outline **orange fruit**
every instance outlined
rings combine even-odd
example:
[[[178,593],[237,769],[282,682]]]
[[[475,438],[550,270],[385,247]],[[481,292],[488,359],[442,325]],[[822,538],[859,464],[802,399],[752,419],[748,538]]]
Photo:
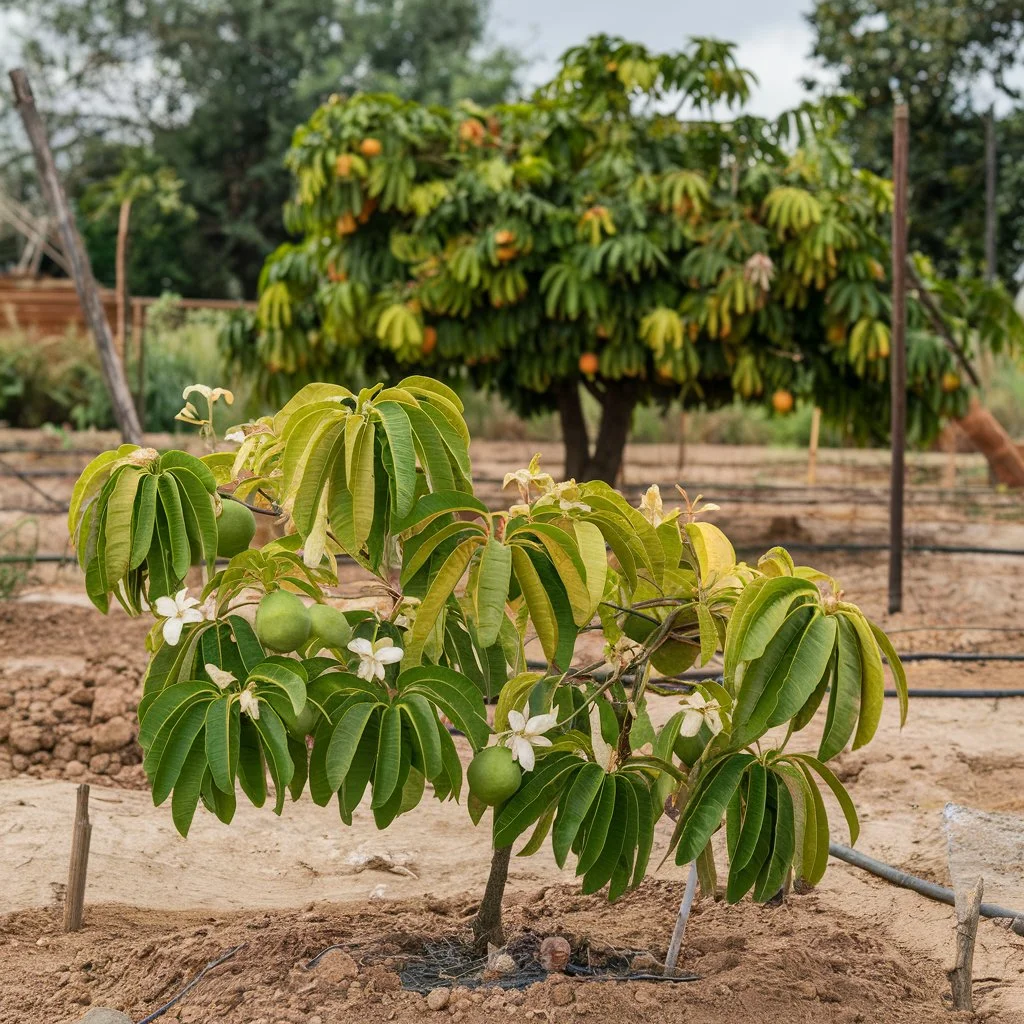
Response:
[[[846,339],[846,326],[841,323],[834,323],[829,325],[826,331],[826,339],[832,344],[839,345],[844,343]]]
[[[460,141],[476,146],[481,144],[485,135],[485,130],[483,124],[475,118],[469,118],[461,123],[458,130]]]
[[[518,249],[513,245],[507,245],[503,246],[499,246],[496,253],[497,257],[500,262],[508,262],[516,258],[518,254]]]
[[[502,247],[513,245],[516,240],[516,236],[514,232],[507,229],[495,231],[494,239],[497,246]]]
[[[598,324],[595,330],[595,333],[598,338],[605,339],[609,338],[609,332],[607,327],[603,324]]]
[[[581,372],[587,375],[591,375],[596,374],[599,368],[599,360],[597,355],[592,352],[585,352],[580,356],[579,363],[579,368]]]
[[[352,157],[348,154],[342,154],[337,157],[335,167],[336,175],[341,178],[346,178],[350,175],[352,168]]]
[[[362,155],[368,158],[373,158],[379,156],[382,151],[382,144],[377,138],[369,137],[360,142],[360,151]]]
[[[780,414],[787,414],[792,411],[794,404],[794,399],[792,393],[784,389],[775,391],[772,397],[772,405],[776,412]]]
[[[432,326],[428,326],[424,328],[423,335],[422,350],[423,354],[428,355],[435,349],[437,342],[437,330]]]
[[[947,393],[957,391],[961,386],[961,379],[958,373],[951,371],[946,371],[942,377],[942,390]]]
[[[361,211],[357,219],[360,224],[365,224],[376,209],[378,204],[376,198],[370,197],[365,200]]]
[[[616,73],[618,68],[617,62],[613,60],[606,61],[606,70],[610,73]]]
[[[355,219],[350,212],[347,212],[337,219],[336,228],[338,234],[344,236],[355,232],[357,228]]]
[[[327,275],[329,280],[335,283],[345,282],[347,279],[347,272],[337,270],[333,261],[328,264],[327,271]]]

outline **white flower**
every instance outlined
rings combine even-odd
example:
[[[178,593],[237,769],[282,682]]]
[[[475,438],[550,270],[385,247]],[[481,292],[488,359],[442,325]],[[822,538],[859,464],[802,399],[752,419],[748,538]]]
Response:
[[[614,643],[605,645],[604,653],[606,660],[620,672],[627,668],[631,663],[635,661],[643,650],[642,645],[626,636],[621,636]]]
[[[688,737],[696,736],[705,722],[714,736],[724,728],[720,712],[721,708],[717,701],[708,701],[703,694],[696,690],[679,703],[685,708],[683,719],[680,728],[681,735]]]
[[[206,663],[204,667],[211,680],[222,690],[237,682],[237,678],[231,672],[224,670],[212,663]]]
[[[225,440],[231,442],[240,443],[245,440],[245,434],[242,429],[238,428],[225,434]]]
[[[239,694],[239,704],[241,712],[248,714],[252,720],[258,720],[260,716],[259,702],[252,688],[247,688]]]
[[[554,486],[552,475],[540,471],[539,466],[541,456],[538,452],[532,459],[528,467],[506,474],[503,483],[503,489],[507,489],[513,482],[518,487],[523,501],[528,502],[530,487],[535,488],[543,494]]]
[[[233,393],[229,390],[224,388],[211,388],[205,385],[197,384],[187,386],[183,391],[182,398],[187,401],[191,393],[197,393],[203,396],[211,406],[219,399],[223,396],[225,403],[232,406],[234,399]]]
[[[394,645],[390,637],[383,637],[373,642],[365,638],[356,638],[349,642],[348,649],[359,656],[360,662],[356,675],[362,679],[370,682],[375,678],[384,681],[386,665],[400,662],[405,650]]]
[[[164,617],[163,633],[164,641],[173,647],[178,644],[184,624],[202,622],[204,617],[198,608],[199,600],[188,596],[188,588],[183,588],[172,598],[168,596],[159,597],[155,603],[155,610],[158,616]]]
[[[658,485],[654,484],[645,491],[640,502],[639,510],[652,525],[656,527],[663,522],[663,502]]]
[[[775,275],[774,263],[768,255],[763,253],[755,253],[746,261],[743,272],[745,281],[765,292],[770,290],[771,283]]]
[[[553,485],[537,502],[537,506],[557,504],[562,511],[579,510],[585,512],[591,512],[591,507],[580,500],[581,490],[574,478]]]
[[[557,712],[535,716],[527,720],[523,713],[513,710],[508,715],[510,730],[506,744],[511,748],[514,761],[518,761],[523,771],[532,771],[535,765],[534,747],[551,747],[551,740],[542,734],[557,725]]]

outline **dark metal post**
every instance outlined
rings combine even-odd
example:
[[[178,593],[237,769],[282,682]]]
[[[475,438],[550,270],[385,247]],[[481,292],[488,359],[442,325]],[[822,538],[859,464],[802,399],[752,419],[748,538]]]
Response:
[[[892,224],[892,318],[890,371],[891,385],[891,447],[889,613],[900,612],[902,605],[903,575],[906,403],[906,290],[909,117],[907,104],[900,104],[895,107],[893,126],[893,167],[894,201]]]
[[[985,119],[985,252],[986,278],[989,283],[995,282],[997,272],[996,240],[997,236],[996,189],[997,185],[997,162],[994,108],[990,108]]]

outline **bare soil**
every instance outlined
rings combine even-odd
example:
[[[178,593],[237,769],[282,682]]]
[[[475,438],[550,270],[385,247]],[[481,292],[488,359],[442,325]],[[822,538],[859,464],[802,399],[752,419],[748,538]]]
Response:
[[[230,829],[201,813],[187,842],[175,835],[167,807],[153,808],[141,771],[133,716],[146,659],[142,644],[148,624],[113,611],[106,619],[87,606],[74,569],[44,577],[0,610],[0,1024],[77,1021],[91,1005],[115,1006],[138,1021],[175,995],[210,960],[244,943],[161,1020],[248,1023],[412,1020],[429,1011],[424,996],[400,990],[399,970],[429,941],[463,941],[489,865],[487,828],[469,829],[463,808],[429,799],[384,834],[375,831],[366,808],[347,830],[332,809],[290,803],[279,822],[268,809],[242,808]],[[451,989],[439,1015],[470,1023],[507,1014],[511,1019],[724,1022],[936,1022],[950,1019],[944,971],[953,955],[953,911],[833,860],[820,888],[774,908],[697,902],[680,965],[701,975],[694,983],[602,982],[555,978],[521,991]],[[893,701],[871,747],[839,758],[838,768],[862,814],[860,850],[934,881],[950,884],[942,810],[947,802],[1024,817],[1024,699],[922,700],[913,701],[907,727],[900,732]],[[918,553],[907,556],[905,611],[886,616],[886,553],[819,552],[802,558],[838,576],[849,596],[893,632],[900,651],[1024,652],[1024,558]],[[708,476],[747,490],[706,493],[724,507],[717,519],[742,543],[884,541],[884,507],[865,492],[885,480],[879,455],[841,452],[821,488],[803,489],[794,455],[727,449],[701,452]],[[671,861],[617,905],[579,894],[570,870],[559,871],[547,850],[533,858],[513,860],[507,903],[508,933],[525,937],[561,934],[597,959],[611,949],[663,958],[685,878]],[[1015,498],[983,489],[955,496],[935,486],[942,464],[924,459],[909,511],[911,537],[918,543],[1024,547],[1024,511]],[[1024,938],[985,920],[978,933],[974,995],[977,1018],[1008,1024],[1024,1020]],[[66,871],[76,782],[92,782],[93,839],[85,929],[72,937],[60,934],[58,907]],[[963,689],[1024,687],[1018,664],[921,662],[908,665],[911,686]],[[632,449],[627,481],[674,476],[674,449]],[[497,475],[529,459],[527,445],[490,445],[475,452],[482,475]],[[1007,869],[985,899],[1024,909],[1024,848],[1018,870]],[[352,572],[341,584],[344,595],[357,598],[366,584]],[[660,698],[653,714],[662,721],[676,708],[673,698]],[[343,947],[307,970],[315,954],[339,942]],[[833,838],[845,843],[838,813],[833,812]],[[61,546],[59,516],[45,530]]]

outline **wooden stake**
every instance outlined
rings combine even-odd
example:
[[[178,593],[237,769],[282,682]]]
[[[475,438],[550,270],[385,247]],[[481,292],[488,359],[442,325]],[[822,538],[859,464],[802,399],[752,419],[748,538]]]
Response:
[[[142,444],[142,433],[122,366],[117,354],[89,260],[60,180],[43,121],[37,109],[26,71],[14,68],[10,73],[16,103],[32,148],[43,192],[56,224],[65,258],[69,264],[86,320],[93,334],[100,357],[102,371],[110,396],[115,417],[125,441]]]
[[[889,614],[899,612],[902,606],[903,572],[906,399],[906,298],[908,157],[909,143],[909,117],[907,104],[900,104],[895,107],[893,127],[893,167],[894,205],[892,223],[892,316],[890,373],[891,383],[891,467],[890,500]]]
[[[808,460],[807,481],[808,486],[814,486],[816,482],[816,472],[821,416],[821,411],[820,407],[815,407],[812,414]]]
[[[950,983],[954,1009],[973,1011],[972,992],[972,978],[974,951],[983,891],[983,880],[980,876],[971,889],[956,888],[954,893],[957,922],[956,929],[956,959],[954,965],[946,973]]]
[[[77,931],[81,928],[84,908],[84,900],[92,826],[89,820],[88,805],[90,788],[88,784],[80,784],[77,789],[77,800],[67,887],[65,901],[63,927],[65,932]]]

